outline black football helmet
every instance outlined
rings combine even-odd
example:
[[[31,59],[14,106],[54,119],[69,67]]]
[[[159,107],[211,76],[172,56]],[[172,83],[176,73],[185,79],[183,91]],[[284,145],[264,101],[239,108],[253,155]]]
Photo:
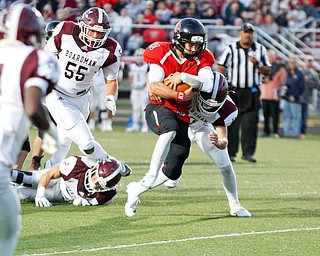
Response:
[[[87,191],[91,193],[99,192],[103,192],[111,190],[113,190],[118,182],[120,181],[121,177],[120,170],[121,172],[122,168],[117,161],[113,159],[110,159],[106,161],[99,161],[91,168],[87,170],[85,176],[84,185]]]
[[[222,74],[218,72],[213,72],[213,86],[210,92],[206,92],[200,91],[197,94],[197,108],[202,114],[207,116],[216,113],[223,105],[226,100],[228,93],[228,84],[223,74]]]
[[[97,48],[101,47],[106,41],[109,34],[111,30],[109,18],[107,14],[102,8],[94,7],[93,7],[84,12],[81,18],[81,20],[79,24],[80,28],[80,32],[79,37],[88,47]],[[103,38],[96,38],[89,35],[87,31],[92,30],[99,32],[104,33],[102,37]]]
[[[40,45],[42,40],[42,34],[44,25],[44,21],[40,12],[33,8],[28,5],[22,3],[18,3],[11,6],[8,12],[8,14],[5,20],[5,38],[12,40],[17,40],[27,45]]]
[[[49,24],[48,22],[45,28],[45,40],[48,41],[52,34],[55,28],[60,22],[61,21],[56,20],[52,20],[54,21],[50,21]]]
[[[174,31],[174,35],[172,40],[176,48],[183,54],[185,58],[190,59],[191,59],[206,48],[207,39],[206,36],[206,31],[204,26],[201,22],[196,19],[192,18],[184,18],[179,21],[176,25]],[[189,54],[185,53],[185,44],[187,43],[198,44],[198,49],[195,53]]]

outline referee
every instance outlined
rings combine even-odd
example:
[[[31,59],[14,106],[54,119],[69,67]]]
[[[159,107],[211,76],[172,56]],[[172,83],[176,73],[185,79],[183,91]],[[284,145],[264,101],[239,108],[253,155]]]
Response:
[[[269,75],[271,71],[271,65],[268,60],[266,48],[253,40],[255,28],[251,23],[244,23],[241,28],[240,35],[240,40],[227,46],[227,47],[219,58],[217,70],[226,76],[228,81],[230,96],[238,107],[239,112],[238,116],[228,129],[228,149],[230,160],[234,162],[239,146],[241,128],[241,137],[242,159],[251,162],[257,162],[253,156],[255,152],[258,132],[258,128],[260,103],[260,91],[259,87],[262,81],[262,75]]]

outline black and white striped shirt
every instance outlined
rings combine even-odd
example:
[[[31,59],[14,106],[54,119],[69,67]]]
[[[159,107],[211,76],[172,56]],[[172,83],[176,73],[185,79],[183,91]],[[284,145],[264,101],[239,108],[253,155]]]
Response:
[[[257,59],[258,63],[262,63],[265,67],[266,66],[272,67],[268,60],[266,48],[262,45],[254,41],[251,48],[247,49],[241,48],[239,41],[229,45],[224,51],[218,60],[218,64],[226,68],[226,78],[230,87],[241,88],[246,88],[257,87],[261,84],[262,80],[262,76],[258,73],[258,67],[253,64],[249,59],[249,53],[254,52],[255,56]]]

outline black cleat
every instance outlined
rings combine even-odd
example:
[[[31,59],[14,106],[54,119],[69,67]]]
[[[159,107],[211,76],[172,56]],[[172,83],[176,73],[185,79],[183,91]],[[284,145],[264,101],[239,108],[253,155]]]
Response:
[[[43,156],[34,156],[32,159],[32,161],[29,167],[29,170],[39,170],[41,167],[41,158],[42,160]]]

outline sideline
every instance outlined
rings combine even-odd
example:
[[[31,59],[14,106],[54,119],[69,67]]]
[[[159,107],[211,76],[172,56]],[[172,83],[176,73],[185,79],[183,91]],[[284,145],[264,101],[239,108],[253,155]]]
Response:
[[[284,233],[292,232],[307,231],[315,231],[320,230],[320,227],[308,228],[297,228],[280,230],[260,231],[256,231],[240,233],[228,234],[215,235],[211,236],[195,237],[180,239],[149,242],[136,244],[131,244],[112,246],[108,246],[104,247],[79,250],[75,250],[56,252],[52,252],[37,254],[24,254],[20,256],[41,256],[65,254],[77,253],[90,252],[106,250],[117,249],[123,248],[138,247],[152,245],[166,244],[173,243],[177,243],[191,241],[203,240],[208,239],[212,239],[228,237],[246,236],[253,235],[261,235],[265,234]]]

